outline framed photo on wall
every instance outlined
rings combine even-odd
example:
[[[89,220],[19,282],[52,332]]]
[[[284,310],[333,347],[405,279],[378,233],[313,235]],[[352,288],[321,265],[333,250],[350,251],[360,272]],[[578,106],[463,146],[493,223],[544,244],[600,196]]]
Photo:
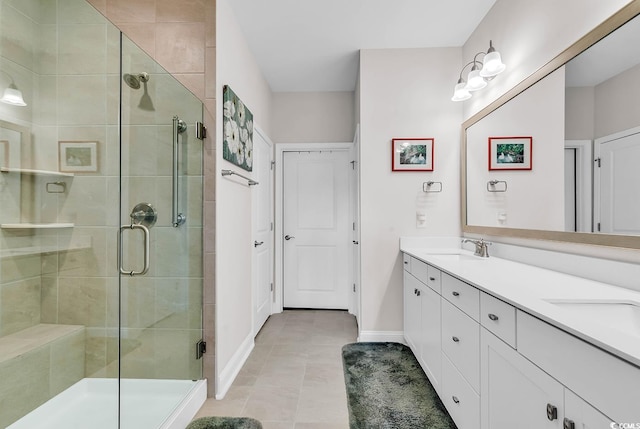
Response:
[[[434,138],[392,138],[392,171],[433,171],[434,167]]]
[[[488,167],[490,171],[495,170],[532,170],[532,137],[528,136],[519,136],[517,137],[489,137],[488,142]]]
[[[97,151],[98,141],[59,141],[59,172],[98,172]]]

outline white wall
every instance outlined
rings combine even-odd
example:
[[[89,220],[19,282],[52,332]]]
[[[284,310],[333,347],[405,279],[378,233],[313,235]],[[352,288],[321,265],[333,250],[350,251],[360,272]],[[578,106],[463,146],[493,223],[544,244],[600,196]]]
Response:
[[[471,60],[476,52],[487,51],[489,40],[493,40],[495,48],[500,52],[507,67],[506,71],[494,79],[487,87],[464,104],[465,120],[529,76],[629,2],[629,0],[535,0],[498,0],[464,45],[463,56],[465,63]],[[449,84],[452,91],[459,74],[451,75]]]
[[[461,48],[363,50],[360,57],[359,92],[361,143],[361,284],[361,332],[386,331],[398,332],[402,330],[402,265],[399,249],[399,236],[455,236],[460,234],[459,217],[459,147],[462,104],[450,102],[451,92],[449,81],[461,68]],[[391,172],[391,140],[398,137],[435,137],[434,158],[434,172]],[[422,183],[430,180],[443,182],[442,193],[426,194],[422,192]],[[425,212],[428,225],[423,229],[416,228],[416,210]]]
[[[285,92],[283,93],[274,93],[273,104],[273,140],[278,143],[305,143],[328,142],[349,142],[353,140],[355,129],[354,108],[354,92],[309,92],[297,93]]]
[[[640,85],[637,84],[640,77],[640,64],[617,75],[595,87],[595,113],[594,138],[602,137],[640,126],[640,118],[638,114],[640,111]]]
[[[222,159],[222,85],[229,85],[254,115],[254,123],[260,126],[268,135],[271,131],[271,116],[272,92],[261,74],[241,32],[228,0],[217,0],[216,46],[217,78],[216,96],[218,101],[216,136],[216,268],[216,393],[227,387],[236,365],[241,364],[238,360],[253,342],[251,320],[251,249],[251,189],[244,180],[239,180],[235,176],[221,177],[220,169],[232,169],[247,175],[251,174]]]
[[[594,126],[595,92],[593,87],[570,87],[565,89],[565,140],[592,140],[594,135]]]

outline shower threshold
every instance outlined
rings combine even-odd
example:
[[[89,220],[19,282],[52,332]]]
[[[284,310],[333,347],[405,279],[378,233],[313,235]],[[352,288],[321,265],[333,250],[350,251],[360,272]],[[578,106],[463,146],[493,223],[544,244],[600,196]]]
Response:
[[[89,426],[93,429],[113,429],[119,427],[123,429],[183,429],[190,422],[206,399],[206,381],[138,379],[121,379],[121,421],[118,427],[118,402],[117,397],[118,379],[84,378],[11,425],[6,429],[85,429]]]

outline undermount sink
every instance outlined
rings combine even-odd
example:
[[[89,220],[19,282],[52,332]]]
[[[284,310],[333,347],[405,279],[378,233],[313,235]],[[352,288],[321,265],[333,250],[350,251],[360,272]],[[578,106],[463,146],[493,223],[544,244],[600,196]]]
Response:
[[[613,329],[624,332],[628,334],[640,337],[640,303],[633,301],[588,300],[558,300],[548,299],[546,301],[554,305],[561,307],[563,311],[582,317],[590,318],[589,320],[606,325]]]
[[[458,253],[451,254],[434,254],[430,256],[445,261],[482,261],[486,259],[481,257],[468,254]]]

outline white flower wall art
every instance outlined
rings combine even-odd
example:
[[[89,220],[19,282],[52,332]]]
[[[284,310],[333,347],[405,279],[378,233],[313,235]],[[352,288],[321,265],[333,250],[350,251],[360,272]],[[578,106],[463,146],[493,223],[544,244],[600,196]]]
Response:
[[[223,158],[247,171],[252,171],[253,153],[253,114],[246,108],[244,104],[232,90],[226,84],[223,88],[223,126],[224,130],[223,143]]]

